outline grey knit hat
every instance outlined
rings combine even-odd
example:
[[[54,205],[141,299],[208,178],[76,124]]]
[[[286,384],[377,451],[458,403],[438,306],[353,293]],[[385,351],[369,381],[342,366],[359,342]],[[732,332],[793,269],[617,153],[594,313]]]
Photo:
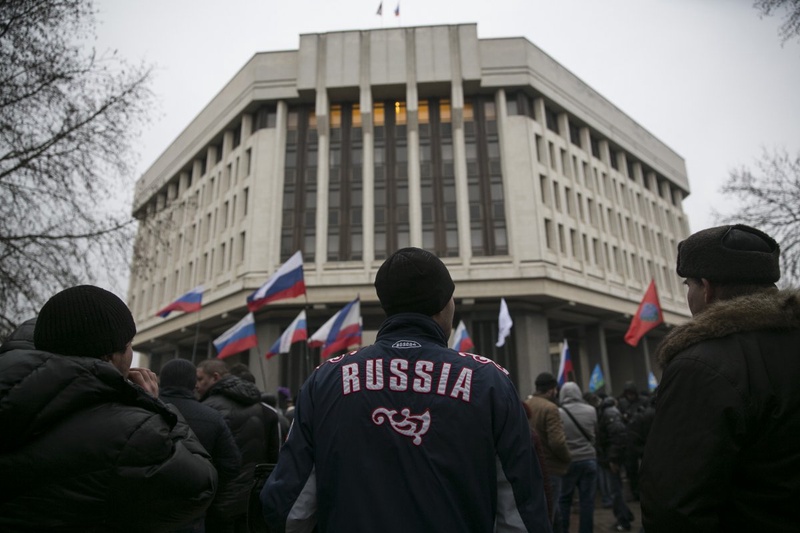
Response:
[[[88,285],[81,285],[64,290],[52,297],[45,304],[38,315],[34,331],[34,342],[36,349],[69,356],[79,356],[100,358],[116,353],[124,352],[128,343],[132,340],[136,333],[135,323],[130,311],[124,302],[114,294],[101,288]]]
[[[701,230],[678,244],[677,272],[679,276],[686,278],[703,278],[720,283],[776,283],[780,278],[779,256],[780,252],[778,243],[767,234],[757,229],[742,224],[722,226]]]
[[[417,248],[403,248],[391,255],[383,264],[377,273],[374,284],[382,307],[388,316],[403,312],[414,312],[432,316],[440,312],[447,304],[454,292],[454,283],[446,267],[438,257],[427,251]]]

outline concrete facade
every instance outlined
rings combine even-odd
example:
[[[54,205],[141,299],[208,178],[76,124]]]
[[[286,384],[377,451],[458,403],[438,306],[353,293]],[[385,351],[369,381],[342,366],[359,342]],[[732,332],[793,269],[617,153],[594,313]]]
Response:
[[[214,357],[210,342],[246,314],[245,298],[281,266],[288,136],[299,105],[314,112],[314,211],[309,209],[308,256],[304,266],[308,297],[273,303],[256,312],[260,347],[233,359],[247,362],[262,388],[299,387],[298,377],[315,364],[316,352],[300,348],[265,362],[261,356],[302,308],[308,308],[310,334],[355,295],[361,296],[365,344],[373,340],[383,316],[371,283],[383,259],[376,248],[376,168],[381,163],[376,145],[377,102],[392,101],[402,108],[407,147],[408,220],[400,241],[423,248],[425,238],[424,149],[419,133],[431,98],[446,100],[450,114],[458,255],[443,257],[456,283],[457,320],[464,320],[479,352],[509,367],[522,397],[532,391],[536,374],[557,369],[559,342],[568,339],[576,369],[576,380],[585,391],[594,364],[602,365],[608,390],[619,394],[623,381],[634,380],[644,389],[648,371],[660,374],[649,356],[668,326],[688,319],[683,289],[674,270],[677,242],[688,236],[688,221],[680,203],[690,191],[683,159],[562,66],[524,38],[478,39],[476,24],[302,34],[298,50],[257,53],[189,125],[137,182],[133,210],[140,222],[128,299],[139,328],[133,347],[147,357],[155,371],[171,357]],[[357,260],[330,260],[329,207],[335,203],[332,197],[336,116],[332,110],[342,102],[359,108],[359,232]],[[470,125],[478,100],[495,109],[502,191],[497,191],[505,220],[497,238],[503,253],[474,253],[476,233],[471,206]],[[651,279],[656,281],[667,326],[658,327],[634,350],[621,340]],[[154,318],[155,312],[194,286],[205,286],[204,305],[200,313]],[[505,347],[495,348],[500,297],[507,300],[515,326]]]

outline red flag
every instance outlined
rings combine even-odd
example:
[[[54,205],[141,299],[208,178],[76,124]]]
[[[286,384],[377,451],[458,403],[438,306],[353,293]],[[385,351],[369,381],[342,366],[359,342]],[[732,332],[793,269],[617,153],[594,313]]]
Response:
[[[643,336],[649,331],[663,322],[663,314],[660,305],[654,280],[652,280],[641,302],[624,338],[625,342],[631,346],[636,347]]]

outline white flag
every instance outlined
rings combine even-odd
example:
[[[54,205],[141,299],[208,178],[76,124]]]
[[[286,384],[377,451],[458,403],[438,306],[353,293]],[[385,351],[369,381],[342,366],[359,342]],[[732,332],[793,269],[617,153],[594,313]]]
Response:
[[[505,344],[505,340],[510,333],[513,324],[505,299],[502,297],[499,318],[499,325],[498,340],[496,344],[497,347],[501,347]]]

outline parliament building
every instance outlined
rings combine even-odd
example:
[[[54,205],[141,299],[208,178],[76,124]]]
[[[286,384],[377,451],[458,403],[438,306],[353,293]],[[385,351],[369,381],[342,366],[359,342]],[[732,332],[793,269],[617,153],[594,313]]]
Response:
[[[247,314],[246,299],[298,250],[302,252],[307,295],[271,303],[254,312],[259,345],[228,360],[247,364],[264,391],[288,386],[294,393],[319,360],[319,351],[298,342],[290,352],[265,360],[263,355],[300,311],[306,309],[309,336],[345,304],[360,297],[364,344],[372,343],[384,317],[373,286],[375,274],[386,257],[402,246],[422,247],[442,257],[455,282],[456,323],[463,320],[478,352],[507,368],[522,398],[533,391],[537,373],[557,370],[561,343],[567,339],[575,370],[574,380],[586,391],[592,369],[599,364],[609,393],[620,394],[624,381],[633,380],[645,390],[649,371],[661,376],[653,357],[656,345],[670,327],[689,318],[684,289],[675,271],[677,243],[690,233],[682,203],[690,189],[684,159],[526,38],[480,38],[475,24],[346,31],[300,35],[298,50],[257,52],[190,123],[136,183],[133,211],[139,223],[127,301],[139,326],[133,347],[154,371],[175,356],[198,360],[216,356],[212,341]],[[651,280],[656,284],[665,321],[633,349],[622,339]],[[201,311],[156,317],[157,310],[201,284],[205,289]],[[501,297],[505,299],[514,325],[504,346],[496,347]]]

